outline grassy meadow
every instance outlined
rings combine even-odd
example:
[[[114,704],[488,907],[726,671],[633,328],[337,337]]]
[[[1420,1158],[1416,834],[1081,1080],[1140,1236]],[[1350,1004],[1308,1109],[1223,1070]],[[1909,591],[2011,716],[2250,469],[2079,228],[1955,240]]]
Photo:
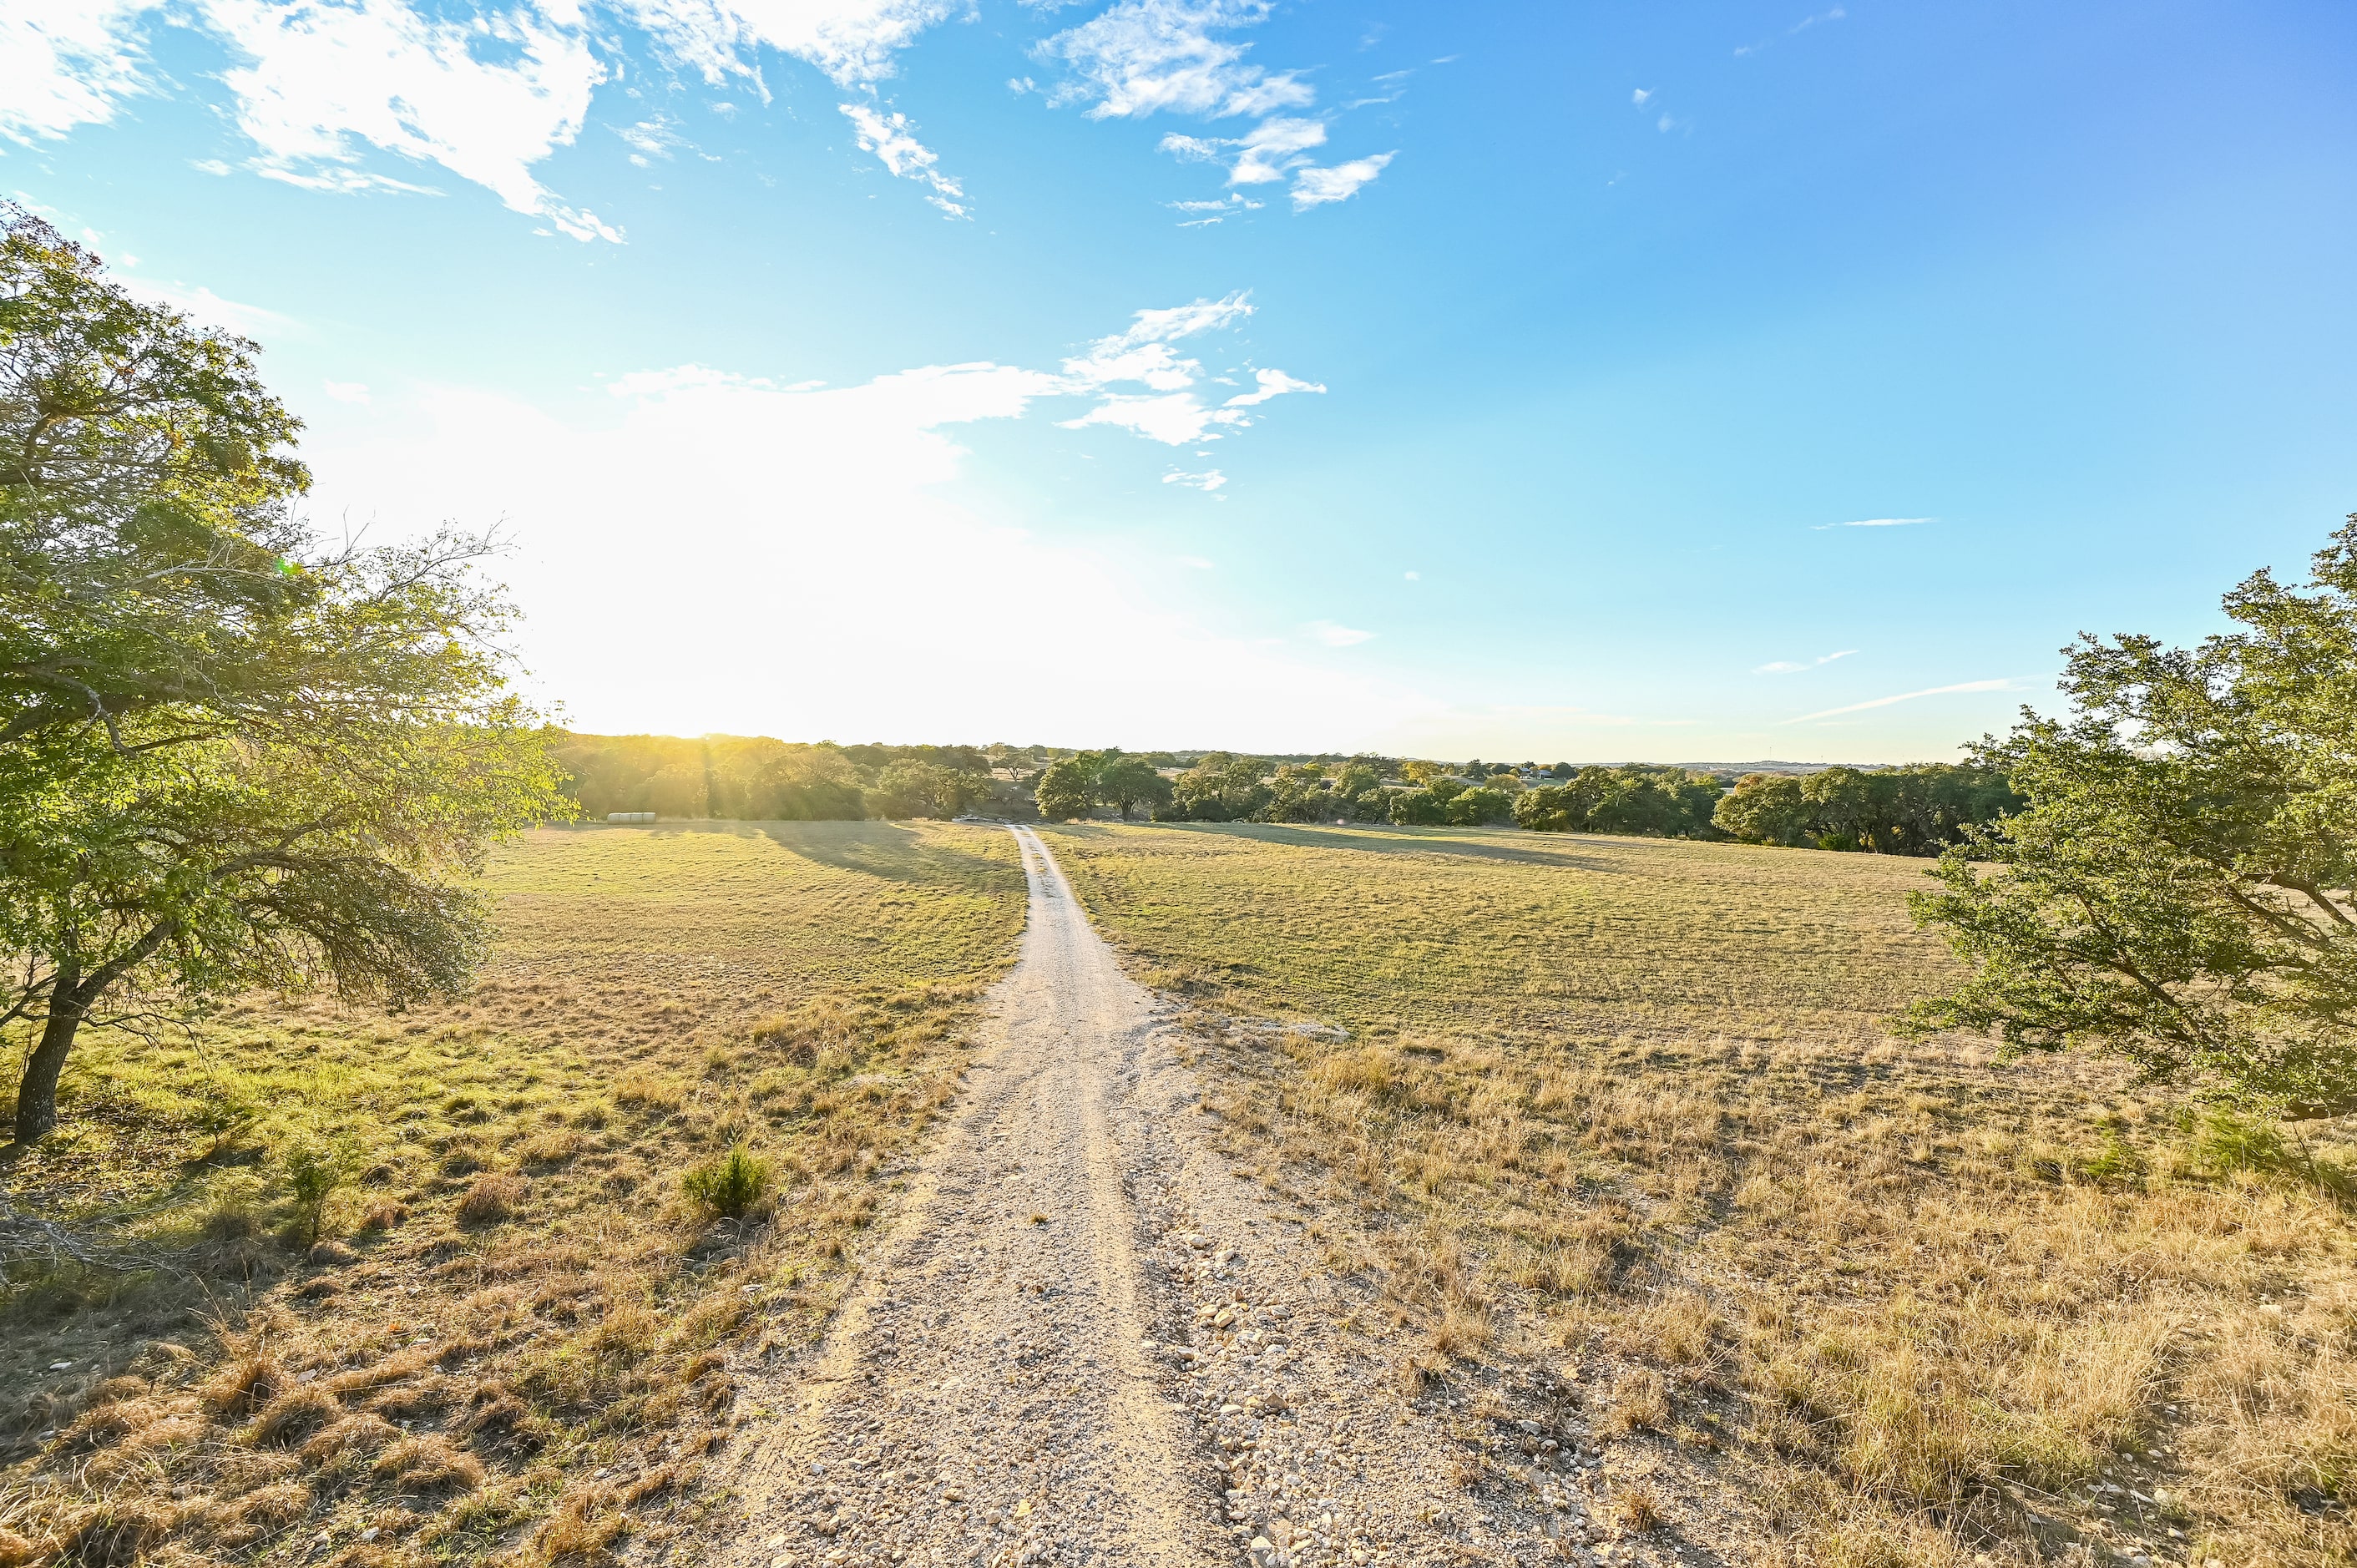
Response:
[[[1912,929],[1903,901],[1925,863],[1855,854],[1485,830],[1080,824],[1044,830],[1089,908],[1151,981],[1189,999],[1225,1072],[1212,1108],[1240,1160],[1355,1205],[1361,1222],[1331,1237],[1337,1264],[1375,1275],[1408,1339],[1400,1376],[1472,1395],[1502,1362],[1542,1358],[1575,1378],[1620,1448],[1626,1514],[1641,1520],[1658,1494],[1742,1490],[1753,1502],[1759,1561],[1835,1565],[2135,1562],[2281,1565],[2357,1562],[2357,1288],[2346,1143],[2303,1144],[2197,1109],[2087,1059],[1999,1062],[1980,1040],[1892,1041],[1883,1020],[1953,972],[1943,943]]]
[[[434,1561],[603,1562],[629,1537],[636,1558],[660,1561],[696,1519],[698,1460],[739,1412],[726,1359],[800,1340],[824,1319],[843,1257],[914,1138],[952,1092],[979,993],[1012,960],[1024,910],[1020,863],[1005,831],[945,823],[822,822],[541,830],[500,850],[489,875],[501,935],[483,984],[461,1002],[401,1015],[262,997],[153,1040],[89,1035],[69,1070],[63,1125],[0,1175],[17,1215],[67,1221],[104,1238],[100,1255],[31,1257],[11,1268],[0,1303],[0,1567],[61,1551],[83,1564],[324,1563],[367,1568]]]

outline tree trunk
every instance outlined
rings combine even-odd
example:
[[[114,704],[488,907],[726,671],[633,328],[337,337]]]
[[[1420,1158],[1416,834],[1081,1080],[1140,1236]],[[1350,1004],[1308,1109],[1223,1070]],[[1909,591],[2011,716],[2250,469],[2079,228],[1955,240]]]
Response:
[[[154,928],[126,950],[85,974],[76,958],[60,959],[51,984],[48,1015],[40,1041],[29,1056],[19,1084],[14,1141],[19,1145],[30,1144],[54,1129],[57,1120],[56,1095],[60,1074],[79,1030],[100,998],[118,982],[145,961],[179,930],[178,921],[167,921]]]
[[[14,1135],[16,1144],[28,1145],[53,1130],[57,1122],[57,1090],[62,1069],[87,1009],[88,999],[81,994],[79,969],[61,965],[51,992],[51,1005],[39,1042],[28,1057],[18,1090]]]

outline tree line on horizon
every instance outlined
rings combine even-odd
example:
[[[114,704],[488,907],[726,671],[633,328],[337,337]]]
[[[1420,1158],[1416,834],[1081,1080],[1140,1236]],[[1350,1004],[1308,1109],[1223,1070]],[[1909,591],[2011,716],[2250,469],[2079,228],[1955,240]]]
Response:
[[[551,749],[586,817],[645,811],[673,819],[822,821],[945,819],[968,813],[1069,821],[1103,811],[1164,822],[1356,822],[1416,826],[1513,825],[1529,830],[1689,838],[1898,854],[1933,855],[2024,803],[1997,773],[1966,764],[1923,764],[1881,768],[1836,767],[1804,775],[1751,773],[1733,780],[1678,766],[1453,763],[1374,755],[1302,760],[1227,752],[1176,754],[1008,746],[791,743],[766,737],[565,735]]]

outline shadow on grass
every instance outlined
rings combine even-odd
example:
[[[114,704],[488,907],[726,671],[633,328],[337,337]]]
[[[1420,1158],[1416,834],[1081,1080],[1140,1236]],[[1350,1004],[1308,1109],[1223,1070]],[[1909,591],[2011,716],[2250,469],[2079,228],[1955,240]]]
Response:
[[[1242,822],[1165,822],[1153,825],[1164,831],[1248,839],[1308,847],[1385,854],[1441,854],[1622,875],[1630,868],[1608,861],[1567,852],[1461,836],[1485,830],[1459,828],[1426,828],[1370,824],[1351,828]],[[1087,837],[1104,836],[1113,823],[1074,822],[1056,825],[1056,832]]]
[[[970,886],[998,878],[1019,884],[1021,874],[1017,863],[951,846],[901,823],[884,822],[768,822],[752,824],[714,823],[715,830],[738,829],[770,840],[796,856],[833,868],[908,884]]]
[[[1011,858],[1001,859],[952,847],[900,822],[886,821],[782,821],[683,820],[627,828],[659,838],[710,834],[767,839],[801,858],[835,869],[914,885],[974,885],[995,875],[1020,884],[1020,866]],[[608,831],[605,823],[566,824],[570,832]]]

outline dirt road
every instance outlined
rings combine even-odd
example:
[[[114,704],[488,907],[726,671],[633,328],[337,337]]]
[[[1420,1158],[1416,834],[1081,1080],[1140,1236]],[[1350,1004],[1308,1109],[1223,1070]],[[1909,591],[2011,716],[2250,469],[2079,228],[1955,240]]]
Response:
[[[888,1563],[1114,1565],[1507,1563],[1568,1554],[1580,1513],[1575,1493],[1530,1479],[1524,1505],[1475,1502],[1463,1488],[1462,1454],[1403,1399],[1370,1342],[1340,1324],[1347,1304],[1321,1276],[1300,1224],[1230,1171],[1197,1131],[1198,1084],[1173,1057],[1168,1023],[1092,929],[1039,836],[1017,828],[1029,881],[1029,918],[1018,966],[1001,986],[961,1105],[889,1215],[825,1341],[809,1359],[748,1377],[750,1400],[782,1413],[745,1448],[737,1479],[745,1511],[719,1558],[735,1568]]]

